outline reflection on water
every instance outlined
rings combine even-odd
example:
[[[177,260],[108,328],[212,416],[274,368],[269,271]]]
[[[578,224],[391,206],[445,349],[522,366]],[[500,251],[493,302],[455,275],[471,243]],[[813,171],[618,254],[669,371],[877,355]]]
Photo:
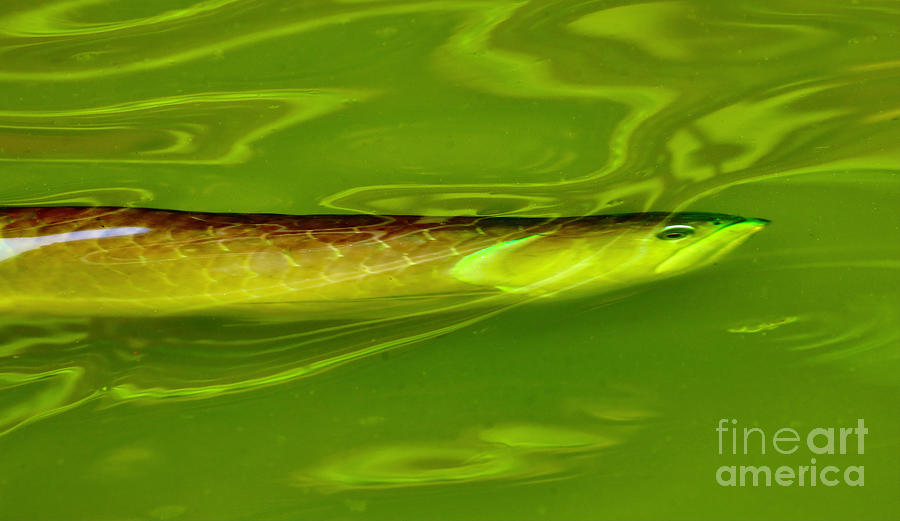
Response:
[[[625,425],[612,425],[577,417],[585,427],[579,428],[547,424],[501,423],[474,430],[462,439],[428,443],[374,447],[344,455],[325,464],[293,474],[293,484],[300,487],[313,487],[328,492],[359,488],[408,487],[472,482],[501,479],[513,482],[557,480],[570,477],[582,467],[580,460],[586,457],[596,458],[604,451],[626,442],[629,437],[645,426],[646,421],[633,421]],[[609,404],[612,410],[625,410],[636,397],[631,397],[626,403]],[[594,405],[594,413],[607,407]]]
[[[485,441],[525,450],[583,450],[615,445],[619,443],[618,439],[580,431],[551,426],[523,424],[504,424],[485,429],[479,433],[479,437]]]
[[[508,453],[501,451],[480,450],[476,448],[454,448],[452,444],[442,443],[432,446],[419,446],[415,445],[383,447],[353,455],[335,464],[314,470],[309,478],[302,474],[294,477],[296,486],[390,487],[444,484],[456,482],[468,482],[492,479],[518,479],[547,470],[538,469]]]
[[[0,324],[0,511],[11,518],[426,518],[438,509],[450,518],[690,518],[783,517],[786,510],[821,518],[897,518],[900,342],[898,193],[900,107],[897,5],[883,0],[606,2],[473,0],[156,0],[7,0],[0,9],[0,206],[108,205],[236,212],[550,216],[661,210],[713,211],[772,219],[770,230],[704,273],[667,283],[607,306],[591,298],[521,307],[501,315],[464,309],[348,328],[328,320],[301,326],[276,317],[98,319],[3,316]],[[740,417],[741,424],[818,426],[864,416],[874,436],[866,490],[772,496],[728,495],[712,485],[710,427],[720,417]],[[35,501],[41,490],[54,490],[60,501]],[[429,340],[413,351],[392,349],[417,340]]]
[[[20,162],[62,161],[55,175],[77,171],[78,162],[143,164],[140,184],[155,193],[163,206],[181,201],[171,196],[174,171],[152,170],[153,162],[242,165],[229,173],[202,174],[202,186],[189,187],[191,209],[220,209],[223,190],[265,194],[267,209],[300,214],[328,208],[379,213],[560,215],[679,206],[698,196],[755,179],[852,169],[896,169],[894,104],[898,61],[890,41],[892,7],[877,2],[800,4],[658,2],[617,6],[564,2],[319,2],[301,7],[292,2],[248,0],[155,3],[152,8],[99,0],[72,0],[19,8],[0,14],[0,79],[14,104],[3,108],[4,143],[0,160]],[[106,188],[123,170],[110,166],[81,181],[80,187]],[[295,196],[287,198],[273,183],[257,183],[254,173],[276,161],[271,177],[285,180]],[[178,73],[178,95],[164,82],[142,81],[170,70]],[[259,204],[245,196],[229,205],[259,211]],[[134,77],[133,89],[109,89],[123,77]],[[310,119],[334,113],[333,121],[309,125]],[[265,154],[255,160],[251,149],[259,146]],[[32,88],[24,82],[38,79],[46,83]]]
[[[458,329],[471,322],[492,315],[491,310],[463,308],[445,313],[366,321],[300,322],[269,323],[211,317],[180,317],[168,319],[88,319],[30,320],[19,317],[7,319],[0,354],[0,433],[64,411],[93,399],[102,398],[112,401],[205,398],[271,385],[319,373],[345,363]]]
[[[33,161],[153,163],[224,164],[243,162],[251,156],[250,144],[281,128],[337,110],[366,94],[359,92],[318,91],[263,91],[228,93],[211,93],[162,99],[142,100],[116,106],[96,107],[64,111],[0,111],[0,139],[3,143],[2,161]]]

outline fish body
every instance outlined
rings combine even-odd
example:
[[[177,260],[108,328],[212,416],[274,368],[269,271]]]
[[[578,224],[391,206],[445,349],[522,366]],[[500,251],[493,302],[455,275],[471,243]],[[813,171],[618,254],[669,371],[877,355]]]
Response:
[[[375,310],[379,301],[479,294],[554,294],[574,288],[599,292],[683,272],[708,263],[761,229],[767,221],[720,214],[694,213],[650,213],[558,218],[382,216],[367,215],[315,215],[223,214],[108,207],[42,207],[34,208],[0,208],[0,308],[5,311],[75,315],[151,315],[213,310],[248,304],[300,304],[310,311],[362,302],[360,309]]]
[[[202,398],[243,391],[315,375],[353,361],[456,330],[533,299],[559,295],[598,294],[690,271],[715,261],[766,225],[764,220],[705,213],[650,213],[561,218],[506,218],[339,215],[297,216],[198,213],[128,208],[0,208],[0,434],[101,397],[113,401]]]

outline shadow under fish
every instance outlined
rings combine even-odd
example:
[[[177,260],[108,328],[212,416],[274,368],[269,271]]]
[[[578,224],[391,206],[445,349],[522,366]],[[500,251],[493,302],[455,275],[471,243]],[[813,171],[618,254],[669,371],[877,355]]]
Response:
[[[562,296],[607,294],[711,264],[765,226],[766,220],[707,213],[648,213],[558,218],[448,217],[341,215],[299,216],[195,213],[127,208],[0,208],[0,433],[101,396],[114,400],[208,397],[273,384],[321,372],[347,362],[452,331],[509,308],[536,300]]]

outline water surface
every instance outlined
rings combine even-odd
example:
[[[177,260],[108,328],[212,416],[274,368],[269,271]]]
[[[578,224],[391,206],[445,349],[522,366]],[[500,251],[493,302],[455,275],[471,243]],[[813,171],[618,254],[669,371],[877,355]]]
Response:
[[[774,224],[711,269],[636,290],[617,299],[589,298],[521,306],[373,356],[306,372],[296,355],[266,356],[303,337],[292,324],[230,319],[0,319],[0,418],[12,428],[0,437],[0,519],[744,519],[897,519],[900,515],[900,414],[900,302],[899,10],[889,1],[620,2],[163,0],[145,3],[110,0],[6,0],[0,8],[0,205],[129,205],[194,211],[544,216],[664,210],[720,212],[771,219]],[[862,417],[870,430],[864,455],[819,456],[820,464],[866,465],[865,486],[722,488],[714,477],[721,464],[807,465],[810,454],[719,456],[715,428],[721,417],[766,430],[853,426]],[[353,337],[352,342],[391,342],[389,330]],[[323,338],[315,349],[346,347],[347,338]],[[222,353],[245,357],[238,374]]]

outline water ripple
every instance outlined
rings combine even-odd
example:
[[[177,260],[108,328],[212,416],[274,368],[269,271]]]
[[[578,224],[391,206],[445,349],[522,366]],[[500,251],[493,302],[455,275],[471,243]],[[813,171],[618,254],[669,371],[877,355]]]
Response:
[[[244,163],[252,156],[251,143],[281,129],[344,108],[348,103],[368,96],[362,92],[331,90],[260,90],[251,92],[207,93],[146,100],[118,105],[59,111],[0,111],[0,161],[77,162],[224,164]]]
[[[889,30],[868,8],[826,4],[814,16],[776,3],[750,4],[738,8],[685,2],[659,2],[610,7],[599,3],[548,3],[500,4],[475,12],[431,57],[431,69],[456,84],[505,99],[558,99],[597,112],[592,124],[601,131],[592,136],[608,153],[588,163],[576,160],[558,164],[555,173],[520,161],[510,171],[511,182],[492,182],[489,175],[472,172],[473,183],[419,182],[352,187],[321,199],[323,207],[369,212],[408,211],[420,202],[429,213],[556,215],[568,213],[600,213],[615,206],[639,210],[661,205],[685,205],[734,185],[770,178],[878,165],[886,171],[900,171],[895,148],[888,137],[896,133],[897,121],[885,115],[885,98],[895,91],[896,71],[878,38]],[[815,62],[797,68],[798,58],[838,51],[837,59],[826,65]],[[871,65],[859,64],[854,41],[869,43]],[[722,70],[710,69],[709,63],[722,63]],[[858,103],[860,92],[872,103]],[[702,77],[693,71],[702,67],[706,71]]]

